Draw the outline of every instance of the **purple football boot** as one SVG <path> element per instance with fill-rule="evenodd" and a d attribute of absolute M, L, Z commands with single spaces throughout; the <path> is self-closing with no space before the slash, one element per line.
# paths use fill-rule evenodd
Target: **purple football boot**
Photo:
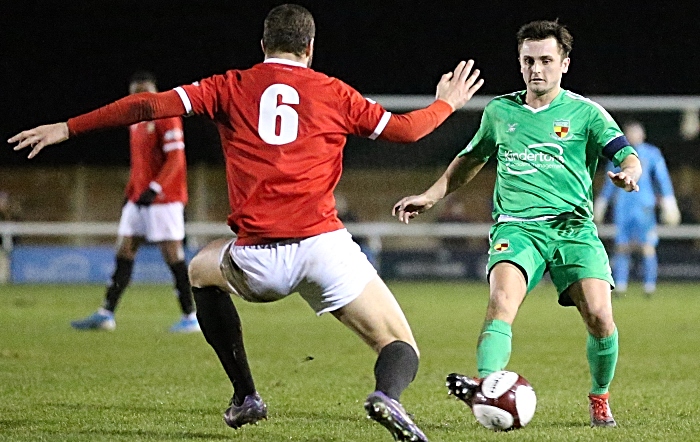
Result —
<path fill-rule="evenodd" d="M 223 416 L 225 423 L 230 427 L 236 429 L 246 424 L 253 424 L 263 419 L 267 419 L 267 407 L 259 394 L 257 392 L 246 396 L 243 403 L 239 406 L 234 405 L 232 398 L 230 406 L 225 412 Z"/>
<path fill-rule="evenodd" d="M 428 442 L 428 439 L 412 420 L 401 404 L 380 391 L 375 391 L 368 396 L 364 404 L 368 417 L 376 421 L 389 430 L 395 441 L 424 442 Z"/>

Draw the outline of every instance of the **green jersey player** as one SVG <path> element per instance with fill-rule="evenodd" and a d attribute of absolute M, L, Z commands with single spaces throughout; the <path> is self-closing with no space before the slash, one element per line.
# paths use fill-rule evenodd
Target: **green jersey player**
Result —
<path fill-rule="evenodd" d="M 447 378 L 449 391 L 469 404 L 480 378 L 506 367 L 511 353 L 512 323 L 525 296 L 548 270 L 556 287 L 561 305 L 576 306 L 588 329 L 587 353 L 592 381 L 589 397 L 591 426 L 616 426 L 608 404 L 608 389 L 614 374 L 618 352 L 618 334 L 613 318 L 611 300 L 612 279 L 608 259 L 592 219 L 592 182 L 599 156 L 605 156 L 622 169 L 618 174 L 608 173 L 613 183 L 629 192 L 638 190 L 637 181 L 641 174 L 641 165 L 634 151 L 611 116 L 600 105 L 560 87 L 562 75 L 568 71 L 572 37 L 565 27 L 556 22 L 536 21 L 523 26 L 517 34 L 520 66 L 527 90 L 495 98 L 486 106 L 480 127 L 471 142 L 455 158 L 441 177 L 423 194 L 404 198 L 395 205 L 394 213 L 404 223 L 430 208 L 438 201 L 472 179 L 493 155 L 497 161 L 497 177 L 494 194 L 494 225 L 491 230 L 488 269 L 490 297 L 484 324 L 477 346 L 478 379 L 451 373 Z"/>

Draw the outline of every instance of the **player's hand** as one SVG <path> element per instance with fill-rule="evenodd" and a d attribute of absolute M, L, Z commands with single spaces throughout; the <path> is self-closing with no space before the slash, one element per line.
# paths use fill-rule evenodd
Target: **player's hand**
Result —
<path fill-rule="evenodd" d="M 616 186 L 622 188 L 628 192 L 639 191 L 639 187 L 634 179 L 628 175 L 624 172 L 614 173 L 608 170 L 607 175 Z"/>
<path fill-rule="evenodd" d="M 453 110 L 459 109 L 466 104 L 481 87 L 484 83 L 484 79 L 478 79 L 480 72 L 477 68 L 470 74 L 474 65 L 474 61 L 470 60 L 467 62 L 461 61 L 457 66 L 454 71 L 443 75 L 437 86 L 436 99 L 444 100 L 452 106 Z"/>
<path fill-rule="evenodd" d="M 681 220 L 681 214 L 676 201 L 675 197 L 671 196 L 663 197 L 660 202 L 661 214 L 661 220 L 663 224 L 674 226 L 680 224 Z"/>
<path fill-rule="evenodd" d="M 421 195 L 405 197 L 395 204 L 392 210 L 392 216 L 398 216 L 399 221 L 408 224 L 410 220 L 414 218 L 418 215 L 430 209 L 436 202 L 423 194 Z"/>
<path fill-rule="evenodd" d="M 157 196 L 157 192 L 150 188 L 148 188 L 142 192 L 138 199 L 135 203 L 138 206 L 146 207 L 151 205 Z"/>
<path fill-rule="evenodd" d="M 27 157 L 30 159 L 34 157 L 45 147 L 65 141 L 69 136 L 68 124 L 66 122 L 52 124 L 39 126 L 35 128 L 20 133 L 7 140 L 9 144 L 18 143 L 14 148 L 15 152 L 29 146 L 33 148 Z"/>

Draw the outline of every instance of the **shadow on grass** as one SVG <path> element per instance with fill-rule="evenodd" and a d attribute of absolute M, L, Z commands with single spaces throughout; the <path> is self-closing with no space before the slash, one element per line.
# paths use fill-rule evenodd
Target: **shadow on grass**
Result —
<path fill-rule="evenodd" d="M 36 422 L 35 420 L 23 419 L 0 419 L 0 430 L 8 430 L 17 429 L 29 426 L 35 424 Z"/>
<path fill-rule="evenodd" d="M 191 432 L 185 431 L 181 432 L 169 431 L 171 432 L 162 431 L 136 430 L 87 430 L 76 432 L 82 435 L 107 436 L 119 436 L 132 439 L 138 437 L 153 439 L 184 440 L 198 439 L 205 440 L 232 440 L 231 435 L 218 434 L 199 432 Z"/>
<path fill-rule="evenodd" d="M 105 404 L 83 403 L 47 402 L 42 405 L 64 409 L 68 409 L 80 411 L 95 411 L 102 412 L 107 411 L 122 410 L 133 413 L 152 414 L 167 412 L 188 414 L 193 416 L 202 415 L 219 414 L 224 411 L 214 408 L 182 408 L 166 406 L 141 406 L 126 404 Z"/>
<path fill-rule="evenodd" d="M 288 410 L 280 413 L 275 413 L 274 410 L 270 410 L 269 418 L 274 419 L 301 420 L 313 422 L 328 422 L 333 421 L 343 423 L 361 423 L 367 421 L 366 415 L 360 406 L 356 414 L 348 415 L 340 415 L 333 413 L 318 411 L 319 412 L 305 410 L 291 411 Z"/>
<path fill-rule="evenodd" d="M 40 435 L 47 435 L 60 436 L 64 438 L 71 435 L 91 436 L 94 438 L 101 438 L 118 437 L 130 440 L 141 438 L 151 440 L 231 440 L 234 433 L 228 434 L 219 434 L 197 431 L 163 431 L 132 429 L 117 430 L 103 429 L 75 430 L 67 430 L 61 431 L 50 428 L 46 426 L 61 425 L 61 421 L 53 419 L 4 419 L 0 421 L 0 433 L 8 432 L 14 430 L 22 430 L 23 436 Z"/>
<path fill-rule="evenodd" d="M 563 421 L 553 421 L 544 423 L 542 422 L 538 422 L 538 426 L 545 429 L 569 429 L 590 428 L 590 424 L 587 420 L 583 420 L 565 422 Z"/>
<path fill-rule="evenodd" d="M 92 438 L 103 440 L 104 439 L 118 438 L 128 440 L 138 440 L 142 439 L 149 440 L 232 440 L 231 435 L 218 434 L 201 432 L 187 432 L 139 430 L 100 430 L 60 431 L 48 429 L 42 429 L 31 432 L 35 434 L 51 435 L 64 438 L 70 436 L 85 436 Z"/>
<path fill-rule="evenodd" d="M 35 437 L 42 440 L 66 440 L 70 439 L 83 440 L 127 440 L 131 441 L 146 440 L 201 440 L 205 441 L 224 440 L 259 440 L 273 434 L 261 427 L 260 432 L 256 437 L 254 427 L 246 427 L 246 431 L 228 429 L 222 424 L 211 432 L 199 431 L 179 431 L 131 429 L 102 429 L 98 428 L 79 430 L 58 430 L 50 427 L 61 425 L 61 421 L 57 419 L 1 419 L 0 424 L 0 435 L 4 433 L 6 437 L 21 430 L 21 440 L 31 440 Z M 343 440 L 343 438 L 322 436 L 307 436 L 295 435 L 294 440 L 301 442 L 326 442 Z M 301 413 L 293 416 L 285 415 L 286 419 L 315 420 L 325 418 L 319 413 L 318 415 Z M 345 419 L 335 419 L 341 421 L 350 421 L 355 422 L 359 420 L 349 418 Z M 224 434 L 217 433 L 222 428 L 226 429 Z M 87 406 L 74 408 L 91 408 Z"/>

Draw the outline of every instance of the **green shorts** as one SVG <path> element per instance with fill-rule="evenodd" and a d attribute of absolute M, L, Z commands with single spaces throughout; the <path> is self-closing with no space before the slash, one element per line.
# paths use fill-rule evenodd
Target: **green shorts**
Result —
<path fill-rule="evenodd" d="M 549 272 L 559 295 L 559 304 L 566 306 L 574 306 L 573 301 L 564 291 L 574 283 L 585 278 L 594 278 L 603 280 L 614 286 L 607 253 L 597 234 L 597 228 L 591 220 L 574 219 L 555 219 L 543 221 L 517 221 L 499 222 L 492 226 L 490 233 L 490 242 L 488 272 L 499 262 L 507 261 L 519 266 L 524 272 L 527 279 L 527 291 L 529 292 L 539 283 L 545 272 Z"/>

